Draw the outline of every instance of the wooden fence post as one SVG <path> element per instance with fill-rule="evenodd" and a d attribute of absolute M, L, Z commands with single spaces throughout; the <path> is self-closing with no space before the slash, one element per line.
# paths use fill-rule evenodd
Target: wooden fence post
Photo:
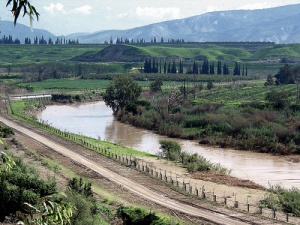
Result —
<path fill-rule="evenodd" d="M 204 186 L 202 186 L 202 191 L 201 198 L 204 199 L 206 198 Z"/>
<path fill-rule="evenodd" d="M 238 208 L 239 203 L 238 205 L 238 201 L 235 200 L 234 205 L 235 208 Z"/>
<path fill-rule="evenodd" d="M 213 194 L 213 202 L 216 202 L 216 196 L 217 195 Z"/>

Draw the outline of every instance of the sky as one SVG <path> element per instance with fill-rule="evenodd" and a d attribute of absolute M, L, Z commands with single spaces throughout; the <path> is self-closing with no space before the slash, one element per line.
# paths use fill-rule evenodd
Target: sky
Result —
<path fill-rule="evenodd" d="M 33 21 L 33 28 L 45 29 L 56 35 L 66 35 L 80 32 L 86 32 L 90 33 L 105 30 L 117 29 L 121 30 L 133 28 L 164 21 L 176 19 L 186 18 L 191 16 L 200 15 L 208 12 L 228 10 L 249 9 L 249 10 L 267 8 L 291 4 L 300 4 L 300 0 L 217 0 L 126 0 L 59 0 L 55 1 L 41 0 L 30 0 L 30 3 L 35 6 L 40 15 L 39 21 Z M 13 21 L 9 7 L 5 8 L 5 1 L 2 2 L 3 6 L 0 10 L 0 19 Z M 21 19 L 17 22 L 30 26 L 28 17 Z"/>

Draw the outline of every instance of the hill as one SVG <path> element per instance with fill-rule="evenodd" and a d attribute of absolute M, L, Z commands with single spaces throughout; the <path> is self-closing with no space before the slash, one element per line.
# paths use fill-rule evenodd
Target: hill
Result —
<path fill-rule="evenodd" d="M 143 38 L 148 42 L 155 37 L 159 41 L 162 36 L 166 42 L 169 39 L 183 39 L 190 42 L 200 42 L 233 41 L 239 42 L 242 41 L 268 41 L 278 43 L 300 43 L 300 4 L 296 4 L 273 8 L 254 10 L 237 10 L 212 12 L 183 19 L 168 21 L 149 25 L 126 30 L 111 30 L 98 32 L 87 35 L 79 35 L 77 37 L 81 43 L 102 43 L 110 40 L 111 36 L 115 40 L 121 37 L 135 40 Z"/>
<path fill-rule="evenodd" d="M 111 45 L 95 53 L 96 52 L 88 52 L 81 55 L 75 57 L 71 59 L 72 61 L 93 62 L 139 62 L 144 61 L 147 56 L 143 51 L 138 48 L 130 46 L 124 45 Z"/>
<path fill-rule="evenodd" d="M 14 23 L 10 21 L 1 21 L 0 19 L 1 37 L 11 35 L 13 39 L 19 39 L 22 45 L 25 41 L 26 36 L 27 37 L 31 39 L 33 41 L 35 37 L 41 38 L 43 36 L 45 40 L 49 41 L 47 40 L 50 38 L 54 41 L 57 37 L 53 34 L 46 30 L 41 29 L 37 29 L 33 28 L 31 31 L 31 28 L 27 26 L 20 24 L 16 24 L 16 26 L 14 26 Z"/>

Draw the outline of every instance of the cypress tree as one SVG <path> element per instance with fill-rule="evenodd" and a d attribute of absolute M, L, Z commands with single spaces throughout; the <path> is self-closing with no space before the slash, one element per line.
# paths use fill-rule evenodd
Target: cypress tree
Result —
<path fill-rule="evenodd" d="M 233 70 L 233 75 L 240 75 L 240 69 L 238 64 L 236 61 L 234 71 Z"/>
<path fill-rule="evenodd" d="M 207 59 L 205 60 L 204 61 L 202 67 L 202 74 L 209 74 L 209 63 Z"/>
<path fill-rule="evenodd" d="M 218 62 L 217 73 L 219 75 L 223 74 L 222 73 L 222 67 L 220 59 Z"/>
<path fill-rule="evenodd" d="M 215 74 L 214 69 L 214 63 L 213 61 L 210 65 L 210 69 L 209 73 L 212 75 Z"/>
<path fill-rule="evenodd" d="M 177 70 L 175 60 L 173 60 L 171 71 L 171 73 L 177 73 Z"/>

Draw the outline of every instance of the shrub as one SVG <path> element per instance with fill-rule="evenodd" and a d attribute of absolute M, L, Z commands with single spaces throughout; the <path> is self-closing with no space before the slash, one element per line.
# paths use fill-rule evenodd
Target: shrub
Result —
<path fill-rule="evenodd" d="M 124 225 L 141 225 L 139 224 L 148 225 L 152 225 L 157 224 L 164 225 L 169 224 L 169 222 L 165 221 L 157 216 L 156 214 L 149 212 L 151 213 L 148 213 L 144 210 L 139 208 L 122 206 L 120 207 L 119 208 L 117 214 L 122 220 Z"/>
<path fill-rule="evenodd" d="M 288 106 L 290 105 L 289 98 L 291 94 L 289 92 L 285 91 L 276 91 L 274 90 L 266 94 L 266 99 L 269 103 L 274 109 L 283 109 Z"/>
<path fill-rule="evenodd" d="M 5 127 L 0 125 L 0 137 L 5 138 L 9 136 L 14 134 L 14 133 L 12 129 L 13 128 L 7 127 Z"/>
<path fill-rule="evenodd" d="M 182 132 L 182 125 L 174 123 L 162 122 L 158 124 L 158 132 L 159 134 L 168 136 L 173 138 L 177 138 L 181 136 Z"/>
<path fill-rule="evenodd" d="M 181 147 L 177 142 L 163 139 L 159 141 L 161 152 L 160 151 L 161 156 L 166 158 L 172 161 L 177 161 L 179 158 L 181 151 Z"/>
<path fill-rule="evenodd" d="M 292 188 L 291 190 L 287 191 L 285 191 L 282 195 L 282 202 L 283 210 L 287 213 L 292 213 L 296 215 L 296 216 L 300 216 L 300 190 L 296 188 Z"/>

